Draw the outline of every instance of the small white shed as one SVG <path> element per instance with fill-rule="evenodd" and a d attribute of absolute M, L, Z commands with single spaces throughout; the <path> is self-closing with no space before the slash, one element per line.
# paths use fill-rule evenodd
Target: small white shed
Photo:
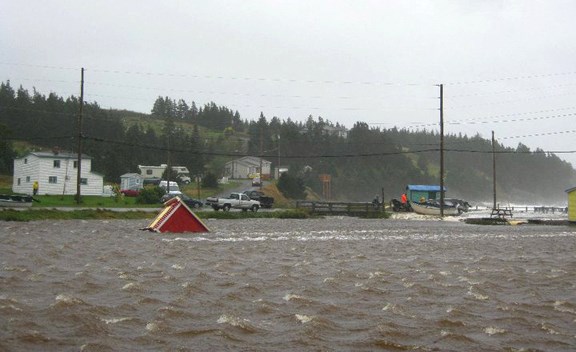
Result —
<path fill-rule="evenodd" d="M 139 190 L 143 188 L 143 179 L 142 175 L 135 173 L 128 173 L 120 176 L 120 189 L 121 191 L 128 190 Z"/>

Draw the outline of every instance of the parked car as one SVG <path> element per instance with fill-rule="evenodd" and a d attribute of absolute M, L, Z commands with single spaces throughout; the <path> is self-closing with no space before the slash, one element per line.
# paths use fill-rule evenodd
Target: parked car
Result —
<path fill-rule="evenodd" d="M 228 211 L 232 208 L 236 209 L 240 209 L 244 211 L 250 210 L 256 213 L 261 206 L 259 201 L 251 200 L 246 194 L 242 193 L 231 193 L 229 197 L 227 198 L 208 197 L 206 200 L 206 204 L 212 207 L 216 211 L 221 209 L 224 211 Z"/>
<path fill-rule="evenodd" d="M 143 186 L 147 186 L 151 185 L 155 186 L 159 186 L 161 179 L 159 178 L 146 178 L 144 179 L 143 180 Z"/>
<path fill-rule="evenodd" d="M 170 181 L 169 185 L 169 189 L 170 193 L 172 193 L 181 192 L 181 191 L 177 182 L 173 181 Z M 159 182 L 159 187 L 164 189 L 164 190 L 168 189 L 168 181 L 164 180 L 163 180 Z"/>
<path fill-rule="evenodd" d="M 202 201 L 190 197 L 185 194 L 175 194 L 169 193 L 171 194 L 165 194 L 165 195 L 161 197 L 160 201 L 163 203 L 176 196 L 178 196 L 188 207 L 193 208 L 200 208 L 204 206 L 204 204 Z"/>
<path fill-rule="evenodd" d="M 252 184 L 253 188 L 255 186 L 260 186 L 261 184 L 261 179 L 260 177 L 256 177 L 252 179 Z"/>
<path fill-rule="evenodd" d="M 266 196 L 263 192 L 256 190 L 248 190 L 244 192 L 250 199 L 259 201 L 261 205 L 262 208 L 272 208 L 274 202 L 274 198 L 269 196 Z"/>
<path fill-rule="evenodd" d="M 127 197 L 136 197 L 139 195 L 140 191 L 141 190 L 133 189 L 127 189 L 125 190 L 121 190 L 120 193 Z"/>
<path fill-rule="evenodd" d="M 186 185 L 191 183 L 191 178 L 189 176 L 182 174 L 178 174 L 177 176 L 177 180 L 181 183 L 186 184 Z"/>

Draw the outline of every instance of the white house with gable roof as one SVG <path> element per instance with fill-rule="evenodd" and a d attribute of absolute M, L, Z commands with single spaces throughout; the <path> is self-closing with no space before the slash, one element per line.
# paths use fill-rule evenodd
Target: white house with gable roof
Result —
<path fill-rule="evenodd" d="M 248 178 L 252 175 L 259 174 L 265 179 L 270 177 L 271 162 L 261 158 L 252 156 L 247 156 L 242 158 L 233 160 L 225 164 L 225 176 L 234 179 L 243 179 Z"/>
<path fill-rule="evenodd" d="M 51 152 L 32 152 L 25 156 L 14 160 L 14 171 L 12 191 L 16 193 L 29 194 L 33 194 L 33 184 L 36 180 L 39 184 L 38 195 L 75 195 L 77 191 L 77 180 L 78 158 L 77 154 L 55 150 Z M 81 195 L 96 195 L 101 196 L 103 193 L 103 176 L 91 171 L 91 164 L 92 158 L 82 154 L 81 165 Z"/>

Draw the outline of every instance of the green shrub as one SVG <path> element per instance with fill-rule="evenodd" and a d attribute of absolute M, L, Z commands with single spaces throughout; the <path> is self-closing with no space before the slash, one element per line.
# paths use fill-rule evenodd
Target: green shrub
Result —
<path fill-rule="evenodd" d="M 202 179 L 202 187 L 205 188 L 218 188 L 218 180 L 215 174 L 208 172 Z"/>
<path fill-rule="evenodd" d="M 160 202 L 160 198 L 166 193 L 162 188 L 158 187 L 146 187 L 142 189 L 136 199 L 136 203 L 141 204 L 156 204 Z"/>
<path fill-rule="evenodd" d="M 283 173 L 280 177 L 277 183 L 277 187 L 282 194 L 287 198 L 292 199 L 305 199 L 306 196 L 304 180 L 302 178 L 290 175 L 289 173 Z"/>

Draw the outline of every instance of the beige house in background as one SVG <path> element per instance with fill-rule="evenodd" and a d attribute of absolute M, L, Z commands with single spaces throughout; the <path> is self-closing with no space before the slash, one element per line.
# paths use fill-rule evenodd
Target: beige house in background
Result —
<path fill-rule="evenodd" d="M 249 178 L 255 174 L 260 174 L 264 178 L 270 178 L 271 174 L 271 162 L 257 157 L 247 156 L 242 158 L 233 160 L 225 164 L 224 176 L 233 179 L 244 179 Z"/>

